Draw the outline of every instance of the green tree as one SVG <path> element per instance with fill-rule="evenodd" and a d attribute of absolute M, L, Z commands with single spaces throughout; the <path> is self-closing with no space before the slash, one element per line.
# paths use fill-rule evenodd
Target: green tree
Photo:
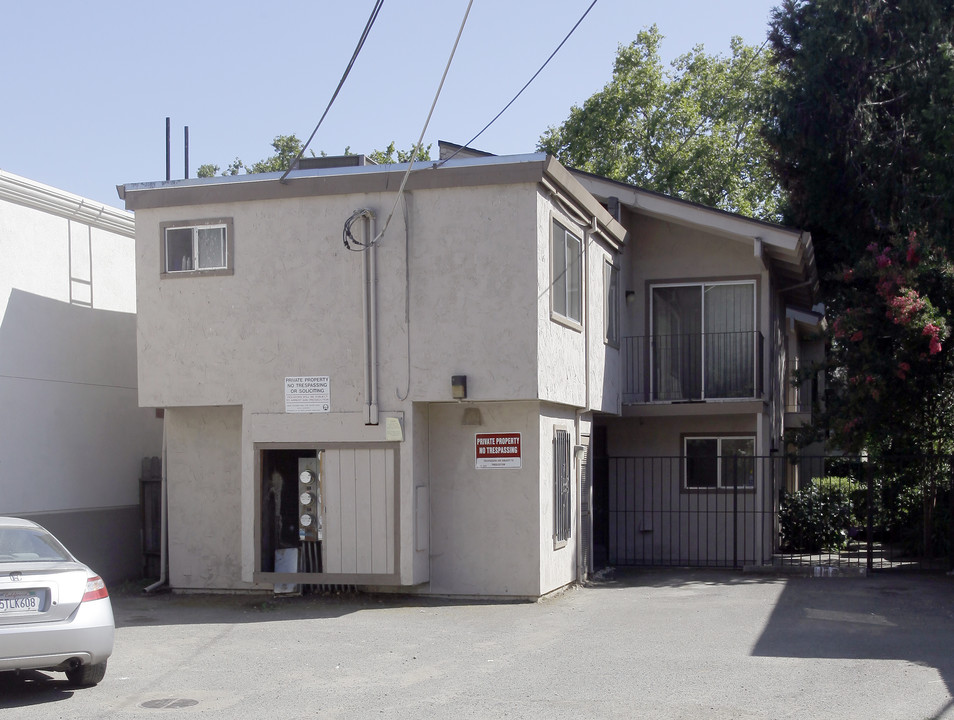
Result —
<path fill-rule="evenodd" d="M 368 154 L 368 158 L 379 165 L 411 162 L 412 158 L 416 161 L 426 160 L 430 160 L 430 153 L 431 145 L 421 149 L 415 155 L 413 147 L 407 151 L 395 150 L 395 143 L 392 141 L 385 150 L 375 150 Z"/>
<path fill-rule="evenodd" d="M 952 452 L 954 445 L 954 357 L 950 347 L 954 293 L 950 258 L 954 240 L 954 126 L 948 118 L 954 99 L 954 5 L 927 0 L 787 0 L 775 11 L 769 32 L 779 79 L 772 93 L 766 138 L 775 151 L 775 167 L 786 194 L 785 219 L 812 232 L 830 323 L 829 373 L 836 390 L 824 419 L 840 447 L 888 452 Z"/>
<path fill-rule="evenodd" d="M 550 127 L 539 140 L 538 149 L 550 153 L 569 166 L 692 201 L 762 219 L 778 220 L 779 189 L 767 157 L 768 147 L 761 135 L 765 102 L 776 81 L 766 51 L 745 45 L 739 37 L 731 40 L 731 57 L 706 54 L 702 45 L 675 60 L 667 71 L 658 56 L 662 37 L 655 25 L 639 33 L 635 42 L 618 48 L 611 82 L 579 106 L 572 107 L 568 119 L 558 127 Z"/>
<path fill-rule="evenodd" d="M 296 135 L 277 135 L 272 142 L 274 154 L 249 166 L 245 164 L 237 157 L 221 175 L 237 175 L 243 172 L 251 174 L 274 172 L 282 172 L 288 168 L 302 150 L 302 143 Z M 381 164 L 409 162 L 413 152 L 413 148 L 407 151 L 395 150 L 395 143 L 391 142 L 385 150 L 373 150 L 368 156 L 372 161 Z M 203 164 L 198 168 L 197 177 L 213 177 L 219 173 L 220 167 L 213 164 Z M 417 160 L 430 160 L 430 144 L 417 153 Z M 342 155 L 353 155 L 349 147 L 346 147 Z M 328 155 L 322 150 L 321 156 Z"/>
<path fill-rule="evenodd" d="M 950 237 L 954 226 L 954 127 L 949 118 L 954 99 L 954 4 L 932 0 L 785 0 L 774 13 L 769 35 L 779 78 L 772 93 L 766 137 L 774 150 L 775 168 L 788 198 L 785 210 L 786 221 L 812 231 L 820 266 L 831 269 L 856 260 L 874 238 L 884 245 L 892 235 L 906 236 L 909 230 L 928 226 L 934 234 Z"/>

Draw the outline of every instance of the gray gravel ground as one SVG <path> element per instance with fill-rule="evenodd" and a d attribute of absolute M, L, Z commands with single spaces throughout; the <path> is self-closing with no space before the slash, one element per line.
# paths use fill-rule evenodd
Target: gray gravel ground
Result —
<path fill-rule="evenodd" d="M 370 718 L 787 718 L 890 719 L 954 718 L 954 577 L 878 575 L 872 578 L 784 578 L 701 571 L 611 572 L 585 587 L 574 587 L 537 603 L 510 604 L 424 599 L 405 596 L 333 595 L 296 598 L 175 595 L 143 596 L 134 591 L 113 592 L 118 638 L 105 680 L 95 688 L 71 689 L 61 674 L 32 672 L 16 677 L 0 675 L 0 706 L 10 718 Z"/>

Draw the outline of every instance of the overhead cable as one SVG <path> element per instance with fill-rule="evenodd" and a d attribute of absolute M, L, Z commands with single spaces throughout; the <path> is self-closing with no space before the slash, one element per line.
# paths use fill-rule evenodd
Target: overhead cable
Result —
<path fill-rule="evenodd" d="M 595 5 L 598 0 L 593 1 L 569 32 L 547 59 L 536 72 L 499 113 L 472 138 L 453 153 L 446 158 L 441 160 L 434 165 L 435 168 L 440 167 L 474 142 L 511 106 L 538 76 L 549 63 L 576 30 Z"/>
<path fill-rule="evenodd" d="M 469 0 L 468 4 L 452 49 L 443 73 L 441 80 L 419 138 L 412 151 L 410 161 L 399 188 L 393 205 L 381 229 L 374 238 L 370 241 L 369 245 L 376 243 L 385 233 L 396 209 L 398 203 L 401 199 L 415 160 L 420 151 L 427 128 L 441 93 L 447 75 L 455 54 L 474 0 Z"/>
<path fill-rule="evenodd" d="M 295 158 L 280 178 L 280 182 L 284 183 L 288 175 L 296 165 L 315 136 L 319 128 L 337 97 L 357 58 L 383 4 L 384 0 L 376 0 L 374 7 L 364 29 L 351 58 L 325 110 L 308 139 L 304 144 Z"/>

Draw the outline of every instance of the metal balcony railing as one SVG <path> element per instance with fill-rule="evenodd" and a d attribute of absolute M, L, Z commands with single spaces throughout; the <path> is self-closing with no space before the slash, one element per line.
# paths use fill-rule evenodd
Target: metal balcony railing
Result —
<path fill-rule="evenodd" d="M 698 401 L 728 399 L 754 399 L 762 396 L 763 335 L 757 331 L 738 332 L 627 337 L 622 339 L 623 373 L 622 385 L 623 402 L 627 404 Z"/>

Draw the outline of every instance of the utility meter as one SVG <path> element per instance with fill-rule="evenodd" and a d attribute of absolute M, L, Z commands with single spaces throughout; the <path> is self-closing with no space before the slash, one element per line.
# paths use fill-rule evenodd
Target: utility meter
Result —
<path fill-rule="evenodd" d="M 317 461 L 314 468 L 301 469 L 299 476 L 299 540 L 303 542 L 314 542 L 322 539 L 321 507 L 318 474 L 317 476 Z"/>

